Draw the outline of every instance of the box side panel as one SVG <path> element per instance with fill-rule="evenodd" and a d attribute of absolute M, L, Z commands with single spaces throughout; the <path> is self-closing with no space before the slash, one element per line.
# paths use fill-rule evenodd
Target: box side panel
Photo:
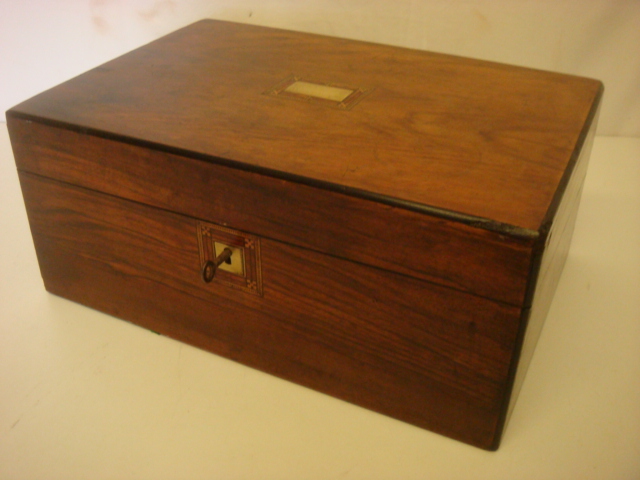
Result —
<path fill-rule="evenodd" d="M 219 165 L 201 159 L 189 158 L 68 130 L 27 120 L 9 117 L 9 127 L 17 165 L 19 169 L 183 214 L 204 219 L 357 262 L 382 268 L 518 306 L 523 305 L 534 239 L 518 239 L 456 222 L 284 180 Z"/>
<path fill-rule="evenodd" d="M 567 258 L 572 237 L 596 129 L 597 121 L 597 111 L 586 136 L 569 181 L 556 211 L 540 257 L 537 277 L 532 279 L 536 282 L 531 306 L 523 310 L 523 336 L 522 345 L 517 362 L 517 369 L 506 415 L 505 425 L 509 418 L 514 408 L 532 358 L 559 281 Z"/>
<path fill-rule="evenodd" d="M 204 283 L 201 278 L 196 219 L 22 172 L 20 179 L 44 282 L 49 291 L 256 368 L 396 418 L 486 449 L 490 447 L 497 427 L 521 311 L 507 305 L 384 270 L 355 263 L 269 239 L 261 239 L 263 295 L 253 295 L 216 282 Z"/>

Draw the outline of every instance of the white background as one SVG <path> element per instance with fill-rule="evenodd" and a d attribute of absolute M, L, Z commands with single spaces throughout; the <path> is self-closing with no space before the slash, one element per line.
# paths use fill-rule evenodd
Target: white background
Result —
<path fill-rule="evenodd" d="M 0 109 L 4 110 L 28 97 L 170 31 L 204 17 L 225 19 L 437 51 L 593 77 L 605 82 L 604 104 L 569 258 L 525 383 L 498 453 L 485 452 L 266 375 L 46 293 L 42 286 L 5 127 L 0 128 L 0 473 L 2 479 L 487 479 L 640 479 L 640 188 L 640 138 L 640 127 L 640 2 L 598 1 L 334 1 L 330 0 L 292 1 L 0 0 Z"/>

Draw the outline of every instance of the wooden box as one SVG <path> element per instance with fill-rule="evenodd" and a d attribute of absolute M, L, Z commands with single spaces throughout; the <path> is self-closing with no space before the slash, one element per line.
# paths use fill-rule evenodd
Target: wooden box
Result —
<path fill-rule="evenodd" d="M 486 449 L 496 449 L 524 375 L 566 257 L 586 169 L 602 88 L 599 81 L 445 55 L 246 25 L 209 20 L 193 24 L 90 71 L 18 105 L 7 113 L 9 131 L 42 277 L 48 291 L 264 371 L 401 420 Z"/>

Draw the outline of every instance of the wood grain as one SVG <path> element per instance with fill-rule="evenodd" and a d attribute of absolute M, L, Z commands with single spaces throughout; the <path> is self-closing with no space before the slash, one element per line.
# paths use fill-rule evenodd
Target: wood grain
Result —
<path fill-rule="evenodd" d="M 17 165 L 19 169 L 188 215 L 319 251 L 335 256 L 405 274 L 468 292 L 520 306 L 524 301 L 534 239 L 513 237 L 447 220 L 305 185 L 176 155 L 11 117 L 8 124 Z"/>
<path fill-rule="evenodd" d="M 23 103 L 8 112 L 90 129 L 120 138 L 152 143 L 159 149 L 176 149 L 201 154 L 211 160 L 312 183 L 316 182 L 357 195 L 373 196 L 399 205 L 403 202 L 466 215 L 488 222 L 537 231 L 542 224 L 592 106 L 601 92 L 600 81 L 445 55 L 221 21 L 203 21 L 176 32 L 88 72 Z M 262 94 L 292 74 L 315 80 L 375 89 L 350 112 Z"/>
<path fill-rule="evenodd" d="M 538 259 L 531 281 L 535 286 L 530 307 L 523 310 L 521 329 L 511 374 L 514 378 L 509 401 L 504 413 L 506 425 L 514 408 L 540 336 L 568 255 L 577 215 L 596 129 L 598 112 L 596 112 L 593 123 L 586 136 L 570 180 L 552 220 L 551 228 L 545 238 L 544 245 L 539 246 Z"/>
<path fill-rule="evenodd" d="M 368 267 L 271 240 L 262 240 L 263 297 L 247 294 L 214 282 L 207 284 L 201 281 L 195 219 L 115 198 L 26 173 L 19 174 L 42 274 L 47 290 L 251 366 L 385 414 L 487 449 L 492 447 L 500 415 L 500 408 L 507 392 L 507 376 L 518 328 L 520 309 L 375 268 Z"/>
<path fill-rule="evenodd" d="M 235 360 L 351 402 L 486 449 L 496 449 L 518 393 L 567 255 L 603 85 L 594 80 L 425 52 L 218 21 L 202 21 L 178 31 L 49 90 L 9 110 L 7 121 L 41 270 L 47 290 Z M 201 279 L 196 224 L 202 220 L 261 237 L 262 297 Z M 269 93 L 293 75 L 306 81 L 362 88 L 368 93 L 349 109 Z"/>

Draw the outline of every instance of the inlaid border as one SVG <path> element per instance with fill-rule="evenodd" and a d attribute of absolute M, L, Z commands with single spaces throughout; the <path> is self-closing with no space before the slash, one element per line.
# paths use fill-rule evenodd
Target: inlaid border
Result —
<path fill-rule="evenodd" d="M 219 242 L 233 247 L 242 249 L 244 256 L 244 275 L 238 275 L 219 269 L 210 285 L 223 284 L 253 294 L 263 296 L 261 270 L 260 241 L 258 237 L 214 224 L 197 221 L 197 235 L 200 258 L 200 267 L 203 268 L 206 262 L 215 259 L 215 252 L 214 243 Z"/>

